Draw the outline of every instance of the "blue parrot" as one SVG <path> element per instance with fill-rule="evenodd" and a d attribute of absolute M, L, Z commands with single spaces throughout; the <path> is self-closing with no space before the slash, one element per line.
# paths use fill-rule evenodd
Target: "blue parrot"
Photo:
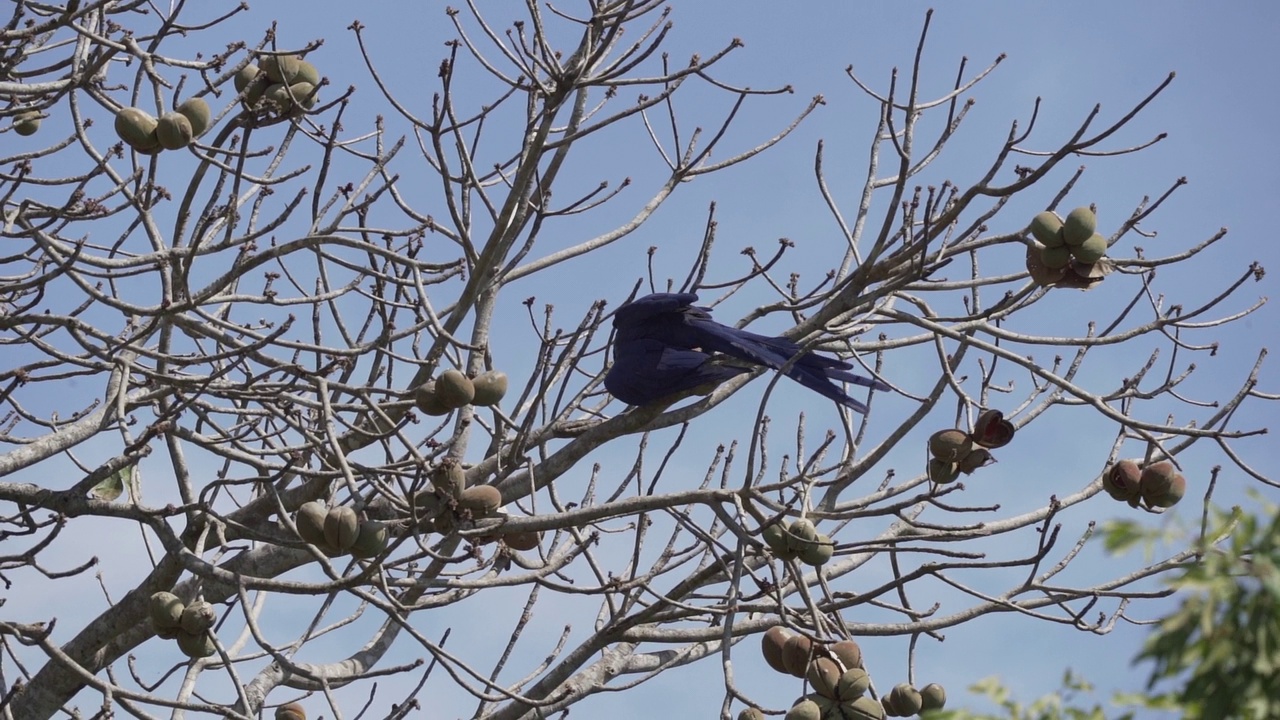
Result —
<path fill-rule="evenodd" d="M 801 346 L 787 338 L 766 336 L 726 326 L 712 320 L 709 309 L 692 305 L 699 297 L 693 293 L 656 293 L 639 298 L 619 308 L 612 321 L 616 332 L 613 343 L 614 361 L 604 380 L 605 388 L 618 399 L 632 405 L 643 405 L 676 393 L 710 383 L 720 383 L 752 369 L 713 361 L 711 353 L 718 352 L 749 363 L 779 369 L 801 351 Z M 890 390 L 885 383 L 849 372 L 853 366 L 844 361 L 810 352 L 801 356 L 787 372 L 788 377 L 834 401 L 860 413 L 867 413 L 866 405 L 848 395 L 832 381 L 842 381 L 879 390 Z"/>

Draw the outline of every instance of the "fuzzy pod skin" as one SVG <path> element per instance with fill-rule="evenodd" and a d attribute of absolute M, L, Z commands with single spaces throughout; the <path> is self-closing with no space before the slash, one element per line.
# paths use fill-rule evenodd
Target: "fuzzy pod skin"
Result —
<path fill-rule="evenodd" d="M 980 414 L 975 422 L 971 438 L 979 446 L 989 449 L 997 449 L 1008 445 L 1014 437 L 1016 430 L 1012 423 L 1006 419 L 1001 411 L 993 409 L 988 409 Z"/>
<path fill-rule="evenodd" d="M 824 534 L 819 534 L 812 543 L 806 545 L 798 551 L 798 556 L 801 561 L 811 566 L 816 567 L 823 565 L 830 560 L 834 552 L 834 544 L 830 537 Z"/>
<path fill-rule="evenodd" d="M 1065 246 L 1061 247 L 1044 247 L 1040 253 L 1040 261 L 1047 268 L 1054 270 L 1064 270 L 1069 265 L 1072 256 L 1069 248 Z"/>
<path fill-rule="evenodd" d="M 277 707 L 274 716 L 274 720 L 306 720 L 306 714 L 304 708 L 298 703 L 291 703 Z"/>
<path fill-rule="evenodd" d="M 431 380 L 415 389 L 415 406 L 427 415 L 436 416 L 447 415 L 452 409 L 441 400 L 437 391 L 437 384 L 435 380 Z"/>
<path fill-rule="evenodd" d="M 475 392 L 473 382 L 459 371 L 451 368 L 443 372 L 436 380 L 436 390 L 439 401 L 453 409 L 460 408 L 471 403 L 474 398 Z"/>
<path fill-rule="evenodd" d="M 973 448 L 973 442 L 966 431 L 955 429 L 948 429 L 934 432 L 928 440 L 928 448 L 933 458 L 949 462 L 957 462 L 971 452 Z"/>
<path fill-rule="evenodd" d="M 1148 465 L 1142 469 L 1139 482 L 1140 496 L 1149 508 L 1159 507 L 1164 508 L 1173 507 L 1185 494 L 1185 478 L 1179 473 L 1170 461 L 1166 460 Z"/>
<path fill-rule="evenodd" d="M 301 70 L 302 59 L 293 54 L 284 54 L 280 55 L 263 55 L 259 63 L 262 71 L 273 83 L 290 84 L 296 81 Z"/>
<path fill-rule="evenodd" d="M 359 532 L 359 518 L 352 508 L 345 506 L 337 506 L 329 509 L 324 522 L 324 536 L 328 545 L 340 552 L 347 552 L 355 542 Z"/>
<path fill-rule="evenodd" d="M 19 114 L 13 118 L 13 128 L 16 133 L 21 136 L 29 136 L 33 135 L 38 131 L 41 124 L 41 115 L 39 111 L 28 111 Z"/>
<path fill-rule="evenodd" d="M 737 716 L 737 720 L 766 720 L 766 717 L 760 709 L 753 707 L 743 708 Z"/>
<path fill-rule="evenodd" d="M 265 76 L 259 77 L 262 73 L 257 65 L 249 64 L 237 72 L 233 79 L 234 86 L 237 92 L 245 94 L 244 102 L 245 106 L 251 108 L 257 104 L 264 94 L 267 84 Z"/>
<path fill-rule="evenodd" d="M 1074 246 L 1080 245 L 1090 238 L 1096 231 L 1097 219 L 1095 213 L 1088 207 L 1079 207 L 1072 210 L 1064 220 L 1062 231 L 1063 239 L 1067 245 Z"/>
<path fill-rule="evenodd" d="M 209 602 L 198 600 L 187 605 L 182 613 L 180 622 L 182 630 L 186 633 L 194 635 L 200 635 L 212 628 L 217 618 L 216 610 Z"/>
<path fill-rule="evenodd" d="M 297 71 L 292 81 L 294 84 L 304 82 L 316 86 L 320 84 L 321 77 L 315 65 L 305 60 L 300 60 Z"/>
<path fill-rule="evenodd" d="M 274 83 L 266 87 L 264 91 L 263 96 L 266 102 L 272 105 L 275 111 L 280 114 L 285 114 L 292 110 L 294 103 L 289 86 L 279 83 Z"/>
<path fill-rule="evenodd" d="M 118 136 L 127 144 L 136 150 L 143 151 L 151 150 L 159 147 L 159 142 L 155 134 L 157 119 L 139 108 L 128 107 L 122 109 L 116 113 L 114 121 L 114 128 Z"/>
<path fill-rule="evenodd" d="M 967 475 L 970 475 L 977 470 L 995 461 L 990 452 L 984 448 L 976 448 L 963 458 L 956 466 L 959 471 Z"/>
<path fill-rule="evenodd" d="M 177 150 L 189 145 L 194 136 L 193 128 L 189 120 L 183 115 L 176 112 L 163 114 L 158 120 L 155 131 L 156 137 L 161 147 L 167 150 Z"/>
<path fill-rule="evenodd" d="M 1071 248 L 1071 253 L 1078 262 L 1088 265 L 1095 263 L 1105 256 L 1108 248 L 1106 238 L 1100 234 L 1095 233 L 1079 245 Z"/>
<path fill-rule="evenodd" d="M 177 112 L 187 118 L 192 130 L 194 137 L 200 137 L 210 126 L 212 115 L 208 104 L 203 98 L 193 97 L 185 101 L 177 107 Z"/>
<path fill-rule="evenodd" d="M 289 92 L 294 103 L 298 106 L 304 109 L 310 109 L 314 107 L 318 100 L 318 95 L 315 84 L 307 82 L 296 82 L 289 86 Z"/>
<path fill-rule="evenodd" d="M 928 468 L 928 476 L 931 481 L 940 485 L 948 484 L 955 481 L 959 477 L 960 473 L 959 467 L 957 463 L 945 461 L 934 458 L 929 461 Z"/>
<path fill-rule="evenodd" d="M 815 692 L 830 699 L 837 699 L 837 685 L 842 674 L 840 666 L 834 659 L 827 657 L 819 657 L 814 659 L 807 669 L 806 678 Z"/>
<path fill-rule="evenodd" d="M 429 476 L 429 480 L 439 495 L 460 500 L 464 489 L 466 485 L 465 472 L 460 463 L 450 458 L 446 458 L 434 467 Z"/>
<path fill-rule="evenodd" d="M 1060 232 L 1063 226 L 1063 221 L 1054 213 L 1050 211 L 1045 211 L 1036 215 L 1032 220 L 1029 227 L 1031 235 L 1039 242 L 1048 247 L 1057 247 L 1064 243 Z"/>
<path fill-rule="evenodd" d="M 860 667 L 856 667 L 845 670 L 838 679 L 836 685 L 836 696 L 839 701 L 850 702 L 863 696 L 870 687 L 870 678 L 868 673 Z"/>
<path fill-rule="evenodd" d="M 182 653 L 191 659 L 199 659 L 212 656 L 216 653 L 216 647 L 210 634 L 206 631 L 195 635 L 181 630 L 176 637 L 177 644 Z"/>
<path fill-rule="evenodd" d="M 479 406 L 493 406 L 498 404 L 505 395 L 508 389 L 508 378 L 506 374 L 500 371 L 492 370 L 480 374 L 471 380 L 473 388 L 473 395 L 472 404 Z"/>
<path fill-rule="evenodd" d="M 944 709 L 946 701 L 946 693 L 944 688 L 939 684 L 935 683 L 931 683 L 920 689 L 920 694 L 922 699 L 921 712 Z"/>
<path fill-rule="evenodd" d="M 1139 494 L 1141 471 L 1137 463 L 1132 460 L 1121 460 L 1111 466 L 1103 475 L 1103 489 L 1111 497 L 1116 500 L 1128 502 L 1137 498 Z"/>
<path fill-rule="evenodd" d="M 376 520 L 365 520 L 360 523 L 356 539 L 348 550 L 355 558 L 367 559 L 375 557 L 384 551 L 388 545 L 389 533 L 386 523 Z"/>
<path fill-rule="evenodd" d="M 459 508 L 470 511 L 474 517 L 483 517 L 493 514 L 502 504 L 501 492 L 495 487 L 491 485 L 478 485 L 464 490 L 458 500 Z"/>
<path fill-rule="evenodd" d="M 786 672 L 798 678 L 805 677 L 812 652 L 812 642 L 806 637 L 798 634 L 789 637 L 783 645 L 782 662 Z"/>
<path fill-rule="evenodd" d="M 148 606 L 148 612 L 152 627 L 158 632 L 163 631 L 173 631 L 180 627 L 185 606 L 181 600 L 172 593 L 161 591 L 150 595 Z"/>
<path fill-rule="evenodd" d="M 798 553 L 792 549 L 788 542 L 789 532 L 788 534 L 789 523 L 783 520 L 764 526 L 761 533 L 762 539 L 776 557 L 784 561 L 798 558 Z"/>
<path fill-rule="evenodd" d="M 817 703 L 810 699 L 806 698 L 798 702 L 793 707 L 789 709 L 785 716 L 785 720 L 821 720 L 823 714 L 821 709 Z"/>
<path fill-rule="evenodd" d="M 827 647 L 828 652 L 834 657 L 839 660 L 845 670 L 863 667 L 863 655 L 860 647 L 856 641 L 850 640 L 843 640 L 835 643 Z"/>
<path fill-rule="evenodd" d="M 847 718 L 855 720 L 883 720 L 886 716 L 885 708 L 879 702 L 868 696 L 863 696 L 849 703 L 842 704 L 842 710 Z"/>
<path fill-rule="evenodd" d="M 765 661 L 771 668 L 780 673 L 790 674 L 783 660 L 783 650 L 786 642 L 795 635 L 781 625 L 772 627 L 763 634 L 761 640 L 761 650 Z"/>
<path fill-rule="evenodd" d="M 299 507 L 294 521 L 299 535 L 303 541 L 323 549 L 329 546 L 324 533 L 324 527 L 328 511 L 324 504 L 319 501 L 310 501 Z"/>
<path fill-rule="evenodd" d="M 789 547 L 797 552 L 816 541 L 818 534 L 816 528 L 812 522 L 804 518 L 793 521 L 787 528 L 787 539 Z"/>
<path fill-rule="evenodd" d="M 896 710 L 895 714 L 905 717 L 913 716 L 920 712 L 922 705 L 922 697 L 920 692 L 906 682 L 894 686 L 886 698 L 885 710 Z"/>

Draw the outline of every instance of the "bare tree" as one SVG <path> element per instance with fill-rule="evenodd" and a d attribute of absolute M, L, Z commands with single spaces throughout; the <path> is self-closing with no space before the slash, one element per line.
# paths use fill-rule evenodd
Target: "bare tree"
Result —
<path fill-rule="evenodd" d="M 634 269 L 613 296 L 539 309 L 518 280 L 572 283 L 591 258 L 640 229 L 681 185 L 771 151 L 824 100 L 801 101 L 774 134 L 742 142 L 729 128 L 760 103 L 796 103 L 789 91 L 739 88 L 716 71 L 738 42 L 683 61 L 664 53 L 670 9 L 649 0 L 580 3 L 576 11 L 529 1 L 516 22 L 484 17 L 473 2 L 449 13 L 457 39 L 416 88 L 396 88 L 358 22 L 351 26 L 376 86 L 357 93 L 326 81 L 320 44 L 282 48 L 269 27 L 255 44 L 211 42 L 220 28 L 254 19 L 201 4 L 74 0 L 61 4 L 19 0 L 0 36 L 2 250 L 0 254 L 0 565 L 10 591 L 51 598 L 90 573 L 108 544 L 135 547 L 132 590 L 80 599 L 98 613 L 74 628 L 58 613 L 0 621 L 5 718 L 48 718 L 100 700 L 96 717 L 197 713 L 252 719 L 272 708 L 338 717 L 407 716 L 425 701 L 497 719 L 552 717 L 596 693 L 624 690 L 701 660 L 723 667 L 723 718 L 747 705 L 786 709 L 735 682 L 735 662 L 761 664 L 757 641 L 774 625 L 810 640 L 802 674 L 836 641 L 883 634 L 910 641 L 906 669 L 865 661 L 877 697 L 913 675 L 919 639 L 990 613 L 1016 613 L 1103 634 L 1150 592 L 1140 581 L 1195 561 L 1192 548 L 1087 587 L 1059 580 L 1090 534 L 1064 538 L 1056 516 L 1070 506 L 1138 496 L 1125 471 L 1160 466 L 1176 486 L 1178 456 L 1197 443 L 1214 447 L 1231 474 L 1275 485 L 1232 449 L 1235 439 L 1264 431 L 1230 424 L 1244 401 L 1277 399 L 1255 389 L 1262 358 L 1236 392 L 1209 405 L 1178 394 L 1192 370 L 1184 356 L 1212 357 L 1208 334 L 1250 313 L 1226 302 L 1263 271 L 1252 265 L 1201 307 L 1181 306 L 1155 280 L 1158 267 L 1195 261 L 1226 232 L 1161 258 L 1124 252 L 1178 185 L 1161 190 L 1107 232 L 1102 259 L 1061 248 L 1054 218 L 1037 216 L 1043 248 L 1005 204 L 1024 191 L 1047 211 L 1066 210 L 1080 169 L 1047 186 L 1063 161 L 1141 151 L 1111 142 L 1170 81 L 1109 121 L 1095 109 L 1066 142 L 1047 150 L 1034 143 L 1035 107 L 968 186 L 919 180 L 963 129 L 973 90 L 992 68 L 958 67 L 952 92 L 921 97 L 923 32 L 910 71 L 877 89 L 851 73 L 849 88 L 881 104 L 861 193 L 829 188 L 821 145 L 815 157 L 817 185 L 846 241 L 824 261 L 831 273 L 810 287 L 778 275 L 789 241 L 736 273 L 718 259 L 713 207 L 696 264 L 681 281 L 647 277 L 650 289 L 701 291 L 713 304 L 735 294 L 757 305 L 737 326 L 781 316 L 803 346 L 852 359 L 895 388 L 871 397 L 871 412 L 811 438 L 804 417 L 780 430 L 768 413 L 779 374 L 758 371 L 696 394 L 629 409 L 603 391 L 612 310 L 647 290 Z M 1031 421 L 1073 406 L 1118 429 L 1098 471 L 1029 513 L 966 505 L 963 479 Z M 1017 321 L 1049 296 L 1109 292 L 1115 312 L 1078 337 L 1039 332 Z M 768 386 L 749 435 L 705 453 L 681 445 L 755 377 Z M 647 147 L 667 170 L 637 203 L 629 172 L 599 149 Z M 716 124 L 689 122 L 678 100 L 690 92 L 721 94 L 727 109 Z M 1112 347 L 1125 348 L 1129 371 L 1104 387 L 1078 378 Z M 563 602 L 582 619 L 550 631 L 542 618 Z M 898 377 L 885 359 L 914 353 L 916 372 Z M 386 102 L 388 116 L 353 123 L 360 105 Z M 695 487 L 655 487 L 664 475 L 699 474 Z M 887 560 L 888 580 L 864 580 L 858 570 Z M 909 446 L 919 463 L 890 464 L 890 451 Z M 1178 498 L 1145 491 L 1149 513 Z M 939 582 L 964 600 L 934 605 Z M 996 557 L 972 543 L 1007 537 Z M 987 572 L 1005 583 L 996 593 L 980 587 Z M 477 649 L 500 630 L 498 652 Z"/>

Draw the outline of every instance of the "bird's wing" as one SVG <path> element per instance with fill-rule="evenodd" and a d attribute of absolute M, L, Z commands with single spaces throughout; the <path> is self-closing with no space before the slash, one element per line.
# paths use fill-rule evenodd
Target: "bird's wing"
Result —
<path fill-rule="evenodd" d="M 623 328 L 635 326 L 645 322 L 661 314 L 675 312 L 697 300 L 697 295 L 693 293 L 656 293 L 638 298 L 618 308 L 614 315 L 613 324 L 615 328 Z"/>
<path fill-rule="evenodd" d="M 700 351 L 672 348 L 655 339 L 638 339 L 614 344 L 615 361 L 605 378 L 604 384 L 611 394 L 630 405 L 643 405 L 673 394 L 709 383 L 720 383 L 748 370 L 711 362 L 708 354 Z"/>

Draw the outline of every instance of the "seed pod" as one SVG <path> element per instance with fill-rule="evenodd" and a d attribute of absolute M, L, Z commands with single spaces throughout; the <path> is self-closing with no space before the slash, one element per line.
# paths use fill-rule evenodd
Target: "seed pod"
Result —
<path fill-rule="evenodd" d="M 275 714 L 275 720 L 306 720 L 306 714 L 304 708 L 298 703 L 290 703 L 277 707 Z"/>
<path fill-rule="evenodd" d="M 1078 207 L 1071 211 L 1064 220 L 1062 231 L 1063 241 L 1070 246 L 1077 246 L 1089 239 L 1096 231 L 1097 217 L 1089 207 Z"/>
<path fill-rule="evenodd" d="M 801 700 L 790 709 L 785 716 L 785 720 L 821 720 L 823 714 L 821 709 L 815 701 L 806 698 Z"/>
<path fill-rule="evenodd" d="M 432 485 L 439 495 L 460 500 L 466 484 L 465 473 L 460 463 L 450 458 L 445 458 L 432 469 L 429 478 Z"/>
<path fill-rule="evenodd" d="M 845 671 L 846 670 L 863 667 L 863 655 L 860 647 L 856 641 L 850 640 L 845 640 L 834 643 L 827 648 L 830 653 L 840 661 Z"/>
<path fill-rule="evenodd" d="M 185 101 L 177 108 L 177 112 L 187 118 L 192 129 L 193 137 L 200 137 L 208 128 L 211 121 L 211 111 L 207 102 L 203 98 L 193 97 Z"/>
<path fill-rule="evenodd" d="M 801 561 L 811 566 L 818 567 L 830 560 L 834 552 L 834 544 L 830 537 L 824 534 L 819 534 L 812 543 L 806 545 L 798 551 L 798 556 Z"/>
<path fill-rule="evenodd" d="M 210 603 L 202 600 L 197 600 L 187 605 L 183 611 L 180 622 L 183 632 L 194 635 L 201 634 L 210 629 L 216 621 L 217 616 L 216 611 Z"/>
<path fill-rule="evenodd" d="M 806 675 L 808 682 L 818 694 L 833 699 L 837 699 L 837 685 L 842 674 L 839 664 L 833 659 L 826 657 L 818 657 L 809 665 Z"/>
<path fill-rule="evenodd" d="M 818 534 L 816 528 L 812 522 L 804 518 L 793 521 L 787 528 L 787 536 L 788 546 L 793 550 L 797 552 L 816 541 Z"/>
<path fill-rule="evenodd" d="M 928 443 L 929 451 L 934 458 L 949 462 L 957 462 L 968 454 L 973 448 L 973 443 L 968 433 L 958 429 L 949 429 L 935 432 L 929 439 Z"/>
<path fill-rule="evenodd" d="M 531 551 L 535 549 L 539 546 L 541 538 L 541 533 L 534 531 L 523 531 L 521 532 L 507 533 L 502 535 L 501 538 L 506 545 L 513 550 L 522 551 Z"/>
<path fill-rule="evenodd" d="M 1107 248 L 1107 239 L 1099 233 L 1095 233 L 1079 245 L 1071 248 L 1071 252 L 1078 262 L 1090 265 L 1097 262 L 1106 254 Z"/>
<path fill-rule="evenodd" d="M 931 481 L 939 485 L 948 484 L 955 481 L 959 476 L 960 472 L 957 463 L 945 461 L 934 458 L 929 461 L 928 468 L 928 476 Z"/>
<path fill-rule="evenodd" d="M 210 634 L 206 631 L 195 635 L 181 630 L 176 637 L 177 644 L 182 653 L 193 660 L 213 656 L 216 652 L 216 647 Z"/>
<path fill-rule="evenodd" d="M 789 672 L 783 661 L 783 650 L 787 640 L 795 636 L 783 626 L 778 625 L 770 628 L 762 635 L 761 642 L 762 654 L 767 664 L 776 671 L 784 674 Z"/>
<path fill-rule="evenodd" d="M 736 720 L 766 720 L 765 716 L 760 709 L 753 707 L 743 708 L 738 715 Z"/>
<path fill-rule="evenodd" d="M 297 80 L 301 70 L 302 60 L 295 54 L 283 54 L 281 55 L 263 55 L 260 62 L 262 72 L 274 83 L 285 84 L 291 84 Z"/>
<path fill-rule="evenodd" d="M 994 458 L 989 451 L 983 448 L 976 448 L 962 459 L 956 466 L 959 471 L 967 475 L 971 474 L 978 469 L 994 462 Z"/>
<path fill-rule="evenodd" d="M 246 107 L 251 108 L 257 104 L 262 97 L 268 84 L 266 76 L 262 75 L 257 65 L 249 64 L 236 73 L 233 80 L 237 93 L 245 93 L 244 103 Z"/>
<path fill-rule="evenodd" d="M 415 389 L 415 404 L 417 408 L 428 415 L 437 416 L 442 416 L 447 414 L 453 409 L 441 401 L 437 392 L 437 384 L 435 380 L 431 380 Z"/>
<path fill-rule="evenodd" d="M 190 143 L 194 136 L 192 125 L 184 115 L 175 112 L 163 114 L 158 120 L 155 131 L 156 137 L 161 147 L 168 150 L 176 150 L 185 147 Z"/>
<path fill-rule="evenodd" d="M 451 368 L 443 372 L 436 380 L 436 390 L 439 401 L 453 409 L 460 408 L 472 402 L 475 392 L 472 382 L 458 370 Z"/>
<path fill-rule="evenodd" d="M 1015 429 L 1012 423 L 1005 418 L 1000 410 L 988 409 L 980 414 L 975 423 L 971 438 L 979 446 L 989 449 L 997 449 L 1009 444 L 1015 435 Z"/>
<path fill-rule="evenodd" d="M 14 131 L 21 136 L 30 136 L 35 134 L 39 129 L 41 122 L 41 115 L 39 111 L 34 110 L 21 113 L 15 116 L 13 122 Z"/>
<path fill-rule="evenodd" d="M 936 683 L 931 683 L 920 689 L 920 694 L 922 699 L 921 712 L 944 709 L 946 701 L 946 693 L 944 687 Z"/>
<path fill-rule="evenodd" d="M 293 97 L 288 86 L 280 83 L 276 83 L 267 86 L 264 92 L 263 96 L 266 102 L 270 104 L 277 113 L 281 114 L 285 114 L 292 110 L 294 103 Z"/>
<path fill-rule="evenodd" d="M 464 490 L 458 500 L 459 508 L 470 511 L 475 518 L 483 517 L 493 514 L 502 504 L 501 492 L 495 487 L 491 485 L 478 485 Z"/>
<path fill-rule="evenodd" d="M 799 678 L 805 677 L 812 649 L 812 643 L 806 636 L 796 634 L 790 637 L 783 643 L 782 663 L 787 673 Z"/>
<path fill-rule="evenodd" d="M 1138 497 L 1140 484 L 1141 471 L 1136 462 L 1129 460 L 1121 460 L 1111 466 L 1103 476 L 1103 488 L 1113 499 L 1121 501 L 1129 501 Z"/>
<path fill-rule="evenodd" d="M 920 712 L 922 704 L 922 694 L 909 684 L 901 683 L 894 686 L 886 698 L 887 704 L 884 709 L 889 710 L 896 709 L 896 714 L 907 718 Z"/>
<path fill-rule="evenodd" d="M 295 519 L 295 524 L 299 536 L 303 541 L 323 549 L 329 546 L 324 533 L 324 527 L 328 510 L 321 501 L 310 501 L 299 507 Z"/>
<path fill-rule="evenodd" d="M 305 60 L 300 60 L 297 72 L 293 80 L 294 83 L 305 82 L 315 86 L 320 84 L 320 76 L 316 67 L 311 63 Z"/>
<path fill-rule="evenodd" d="M 1171 507 L 1179 501 L 1185 493 L 1185 479 L 1176 469 L 1170 461 L 1165 460 L 1147 466 L 1142 469 L 1139 485 L 1141 498 L 1146 504 L 1148 508 L 1160 507 L 1165 508 Z"/>
<path fill-rule="evenodd" d="M 1047 268 L 1056 270 L 1065 269 L 1071 260 L 1071 255 L 1070 250 L 1065 246 L 1060 247 L 1044 247 L 1040 253 L 1040 262 Z"/>
<path fill-rule="evenodd" d="M 798 553 L 791 548 L 788 542 L 789 535 L 788 530 L 789 525 L 784 519 L 763 527 L 761 534 L 762 539 L 774 554 L 780 559 L 785 561 L 794 559 L 798 557 Z"/>
<path fill-rule="evenodd" d="M 500 371 L 492 370 L 481 374 L 472 379 L 474 394 L 472 403 L 478 406 L 490 406 L 497 405 L 504 396 L 508 388 L 508 378 L 506 374 Z"/>
<path fill-rule="evenodd" d="M 842 704 L 842 711 L 849 720 L 884 720 L 886 713 L 881 703 L 868 696 L 863 696 L 849 703 Z"/>
<path fill-rule="evenodd" d="M 1066 272 L 1066 268 L 1050 268 L 1043 263 L 1042 254 L 1045 247 L 1037 243 L 1032 243 L 1028 245 L 1026 254 L 1025 265 L 1032 280 L 1042 287 L 1051 287 L 1061 280 Z"/>
<path fill-rule="evenodd" d="M 359 532 L 359 520 L 354 510 L 347 506 L 337 506 L 329 509 L 324 522 L 324 536 L 327 543 L 339 552 L 346 552 L 354 544 Z"/>
<path fill-rule="evenodd" d="M 845 670 L 839 677 L 836 684 L 836 698 L 842 701 L 852 701 L 864 695 L 870 687 L 870 681 L 869 674 L 859 666 Z"/>
<path fill-rule="evenodd" d="M 429 517 L 437 512 L 442 504 L 439 496 L 434 489 L 426 489 L 418 492 L 413 496 L 412 501 L 413 510 L 415 517 L 420 518 Z"/>
<path fill-rule="evenodd" d="M 307 82 L 296 82 L 289 86 L 289 92 L 293 102 L 297 105 L 305 109 L 310 109 L 315 106 L 318 100 L 318 95 L 314 84 Z"/>
<path fill-rule="evenodd" d="M 1048 247 L 1056 247 L 1063 244 L 1061 233 L 1063 222 L 1056 214 L 1050 211 L 1045 211 L 1036 215 L 1032 220 L 1029 227 L 1032 236 L 1039 242 Z"/>
<path fill-rule="evenodd" d="M 179 628 L 181 624 L 181 620 L 185 607 L 181 600 L 173 593 L 161 591 L 153 594 L 149 597 L 148 612 L 152 627 L 158 632 L 162 630 L 173 630 Z"/>
<path fill-rule="evenodd" d="M 149 114 L 138 108 L 128 107 L 122 109 L 115 114 L 114 128 L 118 136 L 135 150 L 143 151 L 159 148 L 159 141 L 156 136 L 157 120 Z"/>
<path fill-rule="evenodd" d="M 377 520 L 365 520 L 360 523 L 356 539 L 349 549 L 350 553 L 356 558 L 367 559 L 377 556 L 385 550 L 388 544 L 389 534 L 386 524 Z"/>

